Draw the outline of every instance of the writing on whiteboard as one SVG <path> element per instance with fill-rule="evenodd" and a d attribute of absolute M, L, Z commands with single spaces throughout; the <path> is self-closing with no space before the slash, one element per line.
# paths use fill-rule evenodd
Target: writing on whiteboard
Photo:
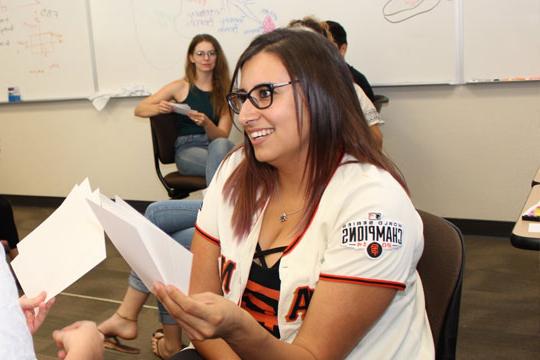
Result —
<path fill-rule="evenodd" d="M 19 2 L 7 1 L 0 1 L 0 48 L 5 58 L 20 59 L 15 63 L 24 68 L 24 72 L 33 75 L 40 75 L 59 70 L 62 65 L 54 55 L 57 50 L 64 42 L 64 34 L 59 28 L 62 15 L 58 10 L 51 6 L 42 5 L 40 1 Z"/>
<path fill-rule="evenodd" d="M 132 20 L 132 25 L 135 30 L 137 45 L 146 63 L 157 69 L 165 69 L 178 65 L 178 53 L 182 51 L 171 44 L 171 51 L 165 57 L 160 45 L 164 41 L 179 40 L 188 41 L 197 34 L 202 33 L 215 34 L 222 44 L 227 35 L 240 36 L 240 38 L 251 39 L 256 35 L 274 30 L 277 26 L 278 18 L 277 13 L 268 8 L 271 4 L 262 5 L 258 2 L 253 0 L 233 0 L 227 1 L 217 0 L 197 1 L 191 0 L 158 2 L 149 6 L 147 0 L 133 0 L 129 3 Z"/>
<path fill-rule="evenodd" d="M 440 4 L 441 0 L 388 0 L 384 5 L 382 11 L 385 20 L 391 23 L 400 23 L 413 18 L 419 15 L 428 13 L 435 9 Z"/>

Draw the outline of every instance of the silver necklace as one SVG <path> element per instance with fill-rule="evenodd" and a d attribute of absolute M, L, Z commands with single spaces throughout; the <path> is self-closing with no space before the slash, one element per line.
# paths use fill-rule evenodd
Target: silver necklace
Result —
<path fill-rule="evenodd" d="M 289 216 L 293 215 L 299 212 L 303 209 L 303 207 L 299 209 L 291 212 L 286 212 L 284 209 L 279 216 L 279 220 L 281 223 L 285 223 L 288 220 Z M 280 197 L 279 188 L 277 188 L 277 193 L 279 199 Z M 280 201 L 277 202 L 280 203 Z"/>
<path fill-rule="evenodd" d="M 279 219 L 280 222 L 283 223 L 287 221 L 289 216 L 297 213 L 303 209 L 298 209 L 298 210 L 291 212 L 288 213 L 284 211 L 280 214 Z"/>

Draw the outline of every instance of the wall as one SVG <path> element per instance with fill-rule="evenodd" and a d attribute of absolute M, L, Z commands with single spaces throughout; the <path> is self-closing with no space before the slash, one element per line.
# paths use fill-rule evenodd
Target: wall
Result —
<path fill-rule="evenodd" d="M 530 189 L 530 183 L 540 164 L 540 82 L 523 83 L 452 86 L 438 86 L 390 88 L 376 90 L 390 97 L 390 103 L 382 112 L 387 120 L 384 130 L 386 150 L 400 167 L 409 183 L 416 206 L 446 217 L 489 220 L 514 221 L 521 209 Z"/>
<path fill-rule="evenodd" d="M 507 221 L 515 221 L 529 190 L 531 180 L 540 165 L 540 82 L 487 84 L 459 86 L 417 86 L 378 88 L 374 92 L 387 95 L 391 102 L 381 110 L 387 123 L 383 126 L 386 150 L 400 167 L 408 180 L 416 206 L 444 217 Z M 102 112 L 95 111 L 88 101 L 81 100 L 0 105 L 0 193 L 9 194 L 45 196 L 65 196 L 74 184 L 88 176 L 94 186 L 111 196 L 115 194 L 129 200 L 158 200 L 167 198 L 154 172 L 148 120 L 133 117 L 132 111 L 139 99 L 113 99 Z"/>

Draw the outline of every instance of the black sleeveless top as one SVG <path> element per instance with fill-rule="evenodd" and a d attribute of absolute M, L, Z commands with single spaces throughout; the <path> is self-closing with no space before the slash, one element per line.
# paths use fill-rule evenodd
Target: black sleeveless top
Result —
<path fill-rule="evenodd" d="M 271 268 L 268 268 L 264 259 L 266 255 L 284 251 L 286 246 L 279 247 L 262 251 L 258 242 L 254 256 L 247 284 L 242 297 L 241 307 L 250 313 L 258 323 L 271 333 L 275 337 L 279 339 L 280 335 L 277 319 L 280 289 L 279 266 L 281 259 L 274 264 Z"/>
<path fill-rule="evenodd" d="M 194 85 L 191 85 L 187 97 L 183 102 L 189 105 L 192 109 L 206 114 L 213 123 L 217 125 L 219 120 L 219 118 L 214 113 L 211 100 L 211 92 L 202 91 Z M 178 136 L 198 134 L 205 134 L 204 128 L 198 126 L 187 116 L 180 114 L 176 114 L 177 116 L 176 127 Z"/>

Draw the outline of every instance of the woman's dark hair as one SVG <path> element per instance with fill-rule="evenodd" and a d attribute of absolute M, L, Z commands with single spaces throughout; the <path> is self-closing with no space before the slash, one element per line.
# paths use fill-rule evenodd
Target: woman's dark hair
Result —
<path fill-rule="evenodd" d="M 194 55 L 195 47 L 200 43 L 204 41 L 211 43 L 216 53 L 216 63 L 213 71 L 212 84 L 212 91 L 211 100 L 215 116 L 219 117 L 223 112 L 227 110 L 226 97 L 227 91 L 230 86 L 230 74 L 227 60 L 220 44 L 212 35 L 206 34 L 197 34 L 191 41 L 187 51 L 185 65 L 185 75 L 186 79 L 190 85 L 193 85 L 196 79 L 196 65 L 190 61 L 190 55 Z"/>
<path fill-rule="evenodd" d="M 232 91 L 242 67 L 257 54 L 265 52 L 277 56 L 283 64 L 292 80 L 296 80 L 293 87 L 299 136 L 304 118 L 310 122 L 308 140 L 308 153 L 303 175 L 307 182 L 306 192 L 307 208 L 298 227 L 299 231 L 305 228 L 314 214 L 324 191 L 341 161 L 344 153 L 352 155 L 358 162 L 372 164 L 389 172 L 406 190 L 406 185 L 393 163 L 379 151 L 364 117 L 353 84 L 350 80 L 350 71 L 335 46 L 318 35 L 310 31 L 290 29 L 280 29 L 256 37 L 240 57 L 233 74 Z M 275 168 L 268 164 L 257 161 L 249 138 L 244 133 L 244 143 L 242 147 L 245 157 L 226 182 L 224 189 L 225 197 L 234 205 L 233 226 L 235 235 L 240 238 L 250 230 L 253 215 L 263 208 L 267 200 L 275 191 L 277 175 Z"/>

